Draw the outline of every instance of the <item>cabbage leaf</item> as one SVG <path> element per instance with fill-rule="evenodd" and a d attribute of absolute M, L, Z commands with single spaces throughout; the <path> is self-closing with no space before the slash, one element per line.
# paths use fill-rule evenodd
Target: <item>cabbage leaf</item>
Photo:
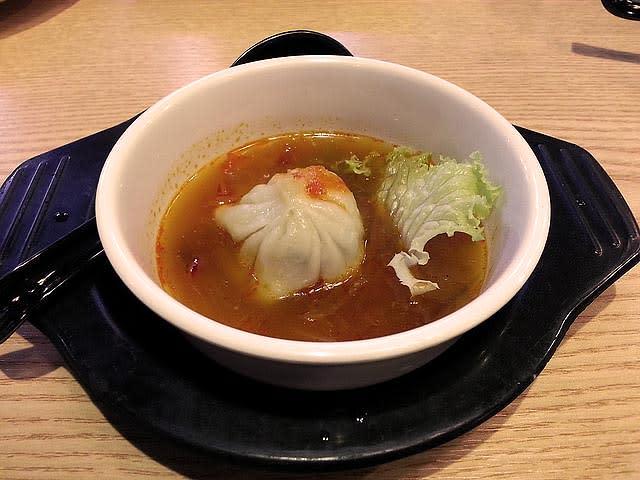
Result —
<path fill-rule="evenodd" d="M 434 163 L 430 153 L 417 153 L 405 147 L 397 147 L 387 157 L 384 177 L 378 192 L 378 199 L 389 214 L 400 233 L 402 242 L 407 251 L 396 254 L 388 265 L 392 267 L 402 284 L 410 288 L 412 296 L 419 295 L 438 288 L 436 283 L 415 278 L 409 267 L 416 265 L 425 265 L 430 258 L 425 249 L 427 242 L 436 236 L 445 233 L 450 237 L 456 232 L 466 233 L 475 241 L 484 239 L 482 221 L 489 216 L 501 192 L 501 188 L 490 183 L 479 152 L 472 153 L 467 162 L 459 162 L 452 158 L 440 156 L 439 161 Z"/>

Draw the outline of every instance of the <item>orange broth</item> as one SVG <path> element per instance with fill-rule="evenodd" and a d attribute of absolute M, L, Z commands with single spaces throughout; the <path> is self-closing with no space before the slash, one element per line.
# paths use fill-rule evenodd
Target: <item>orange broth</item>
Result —
<path fill-rule="evenodd" d="M 383 336 L 422 326 L 455 311 L 478 295 L 485 277 L 487 254 L 485 241 L 473 242 L 468 235 L 458 233 L 451 237 L 440 235 L 429 242 L 426 249 L 432 257 L 426 266 L 412 268 L 416 276 L 438 282 L 440 289 L 412 298 L 408 288 L 400 284 L 392 268 L 387 265 L 395 253 L 403 250 L 397 229 L 374 199 L 384 167 L 385 156 L 394 146 L 379 140 L 359 135 L 314 132 L 289 134 L 263 139 L 234 150 L 214 160 L 183 185 L 168 209 L 161 223 L 156 245 L 158 272 L 163 288 L 182 303 L 208 317 L 233 327 L 271 337 L 310 341 L 348 341 Z M 253 293 L 257 284 L 250 269 L 239 260 L 240 244 L 235 244 L 226 231 L 214 221 L 214 211 L 218 205 L 236 202 L 257 184 L 265 183 L 276 173 L 311 165 L 322 165 L 341 176 L 354 195 L 365 226 L 366 252 L 360 271 L 341 284 L 328 289 L 310 288 L 288 298 L 272 302 L 260 301 Z M 370 177 L 347 172 L 344 161 L 354 155 L 362 159 L 369 155 Z"/>

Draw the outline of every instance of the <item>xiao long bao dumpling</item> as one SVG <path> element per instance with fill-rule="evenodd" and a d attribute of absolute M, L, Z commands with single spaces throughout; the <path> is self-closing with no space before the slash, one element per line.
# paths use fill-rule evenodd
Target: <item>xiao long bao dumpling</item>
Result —
<path fill-rule="evenodd" d="M 364 229 L 356 203 L 352 193 L 341 178 L 324 167 L 316 165 L 276 174 L 265 184 L 257 185 L 236 204 L 220 206 L 215 213 L 216 221 L 227 230 L 235 242 L 243 242 L 240 252 L 244 262 L 252 267 L 258 284 L 256 293 L 263 298 L 273 300 L 288 296 L 320 282 L 327 285 L 345 280 L 360 264 L 364 255 Z"/>

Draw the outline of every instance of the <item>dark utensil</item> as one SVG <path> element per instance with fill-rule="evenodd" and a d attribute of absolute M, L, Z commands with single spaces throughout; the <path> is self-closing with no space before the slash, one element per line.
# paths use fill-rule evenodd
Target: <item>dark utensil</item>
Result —
<path fill-rule="evenodd" d="M 0 279 L 0 343 L 4 342 L 16 329 L 34 313 L 45 307 L 75 277 L 83 273 L 103 253 L 94 218 L 18 266 L 10 273 Z"/>
<path fill-rule="evenodd" d="M 624 19 L 635 20 L 640 20 L 640 0 L 602 0 L 603 5 L 607 11 L 614 15 Z"/>

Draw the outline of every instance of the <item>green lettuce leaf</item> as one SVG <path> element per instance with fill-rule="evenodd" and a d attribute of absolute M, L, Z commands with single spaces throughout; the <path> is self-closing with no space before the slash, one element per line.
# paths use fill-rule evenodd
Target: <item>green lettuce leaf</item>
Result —
<path fill-rule="evenodd" d="M 452 236 L 456 232 L 462 232 L 470 235 L 474 241 L 485 239 L 481 222 L 488 217 L 502 189 L 490 183 L 479 152 L 472 153 L 468 162 L 460 162 L 448 157 L 441 157 L 437 163 L 432 163 L 432 154 L 420 154 L 399 146 L 387 156 L 385 174 L 378 193 L 378 199 L 387 211 L 400 232 L 402 242 L 407 251 L 397 254 L 389 263 L 402 283 L 410 288 L 412 295 L 418 295 L 437 288 L 437 284 L 414 278 L 408 267 L 418 264 L 423 265 L 430 259 L 425 247 L 429 240 L 442 233 Z"/>
<path fill-rule="evenodd" d="M 351 157 L 344 160 L 345 168 L 350 172 L 359 175 L 371 176 L 371 170 L 368 163 L 371 157 L 367 156 L 361 161 L 356 155 L 351 155 Z"/>

